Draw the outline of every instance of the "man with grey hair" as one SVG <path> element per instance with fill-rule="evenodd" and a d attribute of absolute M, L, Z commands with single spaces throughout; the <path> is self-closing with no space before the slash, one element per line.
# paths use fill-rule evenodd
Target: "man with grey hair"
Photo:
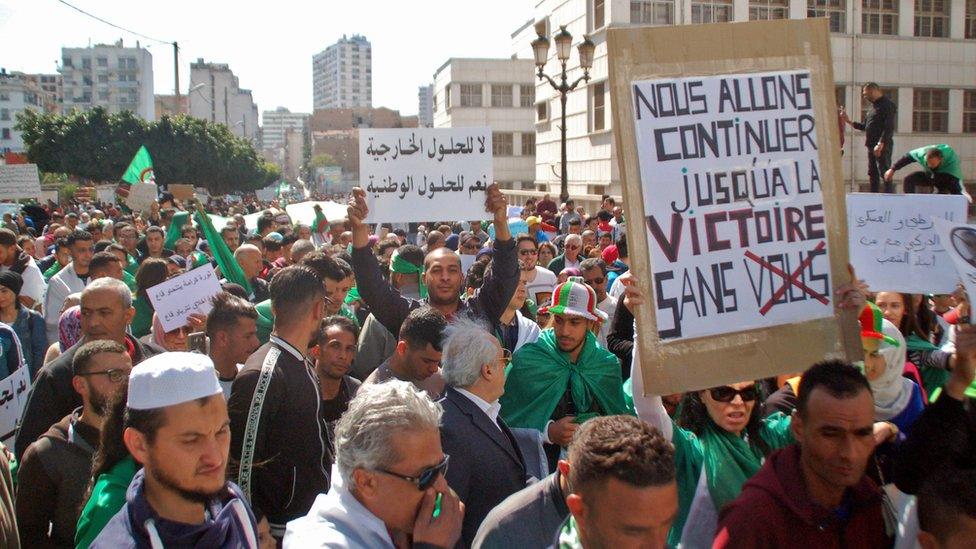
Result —
<path fill-rule="evenodd" d="M 134 365 L 165 350 L 151 343 L 144 343 L 128 334 L 127 330 L 135 311 L 132 305 L 132 295 L 123 281 L 107 277 L 94 280 L 88 284 L 81 294 L 81 321 L 82 339 L 74 346 L 68 349 L 55 360 L 45 365 L 39 370 L 22 416 L 22 420 L 15 444 L 16 456 L 20 459 L 27 447 L 50 428 L 73 410 L 82 405 L 80 397 L 72 385 L 73 372 L 72 363 L 77 349 L 85 342 L 99 340 L 110 340 L 122 344 Z"/>
<path fill-rule="evenodd" d="M 442 414 L 441 407 L 410 383 L 394 379 L 381 384 L 363 385 L 335 429 L 335 461 L 329 493 L 318 495 L 309 513 L 288 523 L 283 544 L 285 548 L 342 547 L 353 549 L 393 548 L 407 546 L 418 548 L 452 548 L 460 536 L 464 506 L 443 477 L 448 465 L 449 456 L 442 452 L 438 430 Z"/>
<path fill-rule="evenodd" d="M 452 465 L 446 474 L 447 482 L 466 505 L 462 534 L 463 546 L 470 546 L 481 523 L 489 511 L 508 497 L 526 486 L 526 466 L 515 437 L 499 416 L 500 406 L 498 401 L 505 389 L 505 371 L 511 359 L 511 353 L 502 348 L 486 327 L 472 320 L 459 317 L 449 326 L 442 353 L 442 372 L 447 388 L 440 403 L 444 410 L 441 431 L 441 443 L 445 452 L 452 456 Z"/>
<path fill-rule="evenodd" d="M 298 264 L 305 255 L 315 250 L 315 245 L 310 240 L 302 239 L 298 239 L 292 246 L 290 251 L 289 264 Z"/>
<path fill-rule="evenodd" d="M 580 255 L 582 251 L 583 243 L 582 237 L 577 234 L 570 234 L 566 236 L 564 243 L 564 252 L 553 259 L 549 264 L 547 268 L 557 275 L 562 272 L 564 268 L 579 268 L 581 259 Z"/>

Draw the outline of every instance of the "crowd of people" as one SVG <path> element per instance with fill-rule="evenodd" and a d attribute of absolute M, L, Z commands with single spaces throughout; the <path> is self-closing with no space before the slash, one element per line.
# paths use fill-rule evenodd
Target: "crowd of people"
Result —
<path fill-rule="evenodd" d="M 966 547 L 976 534 L 976 336 L 966 295 L 905 295 L 855 281 L 835 288 L 835 305 L 858 313 L 864 360 L 782 365 L 794 375 L 756 379 L 674 395 L 645 395 L 633 312 L 647 300 L 647 283 L 630 272 L 625 209 L 607 196 L 595 212 L 546 197 L 526 202 L 514 223 L 506 196 L 493 184 L 486 192 L 486 221 L 369 225 L 366 195 L 354 188 L 344 219 L 294 220 L 276 203 L 214 201 L 204 209 L 227 220 L 217 228 L 201 208 L 164 193 L 147 213 L 105 204 L 50 204 L 7 217 L 0 236 L 0 379 L 26 367 L 33 382 L 13 446 L 0 451 L 0 545 L 7 547 L 291 547 L 415 548 L 794 547 Z M 223 278 L 207 314 L 191 314 L 183 326 L 167 332 L 149 297 L 151 287 L 211 262 Z M 909 156 L 920 163 L 949 153 L 937 147 Z M 243 215 L 257 213 L 255 227 L 247 226 Z"/>

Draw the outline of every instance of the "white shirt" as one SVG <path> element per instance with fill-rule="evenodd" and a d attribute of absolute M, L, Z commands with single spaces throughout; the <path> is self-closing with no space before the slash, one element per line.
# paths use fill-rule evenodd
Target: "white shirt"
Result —
<path fill-rule="evenodd" d="M 552 271 L 540 266 L 536 266 L 534 270 L 535 274 L 534 279 L 526 283 L 527 296 L 541 306 L 540 294 L 547 294 L 551 295 L 557 282 L 557 276 Z"/>
<path fill-rule="evenodd" d="M 34 300 L 35 304 L 43 304 L 45 293 L 47 289 L 47 284 L 44 279 L 42 274 L 33 257 L 31 257 L 25 270 L 21 274 L 23 281 L 23 285 L 19 295 L 28 297 Z M 0 267 L 0 272 L 9 270 L 9 267 Z"/>
<path fill-rule="evenodd" d="M 612 327 L 614 317 L 618 301 L 613 297 L 612 298 L 609 294 L 604 300 L 597 304 L 596 308 L 601 311 L 607 314 L 607 320 L 603 322 L 597 336 L 598 341 L 605 349 L 607 346 L 607 338 Z"/>
<path fill-rule="evenodd" d="M 62 306 L 68 295 L 83 291 L 87 283 L 77 275 L 72 262 L 62 269 L 50 279 L 44 305 L 44 312 L 48 341 L 55 342 L 59 340 L 58 324 Z"/>
<path fill-rule="evenodd" d="M 478 396 L 462 388 L 454 387 L 454 390 L 467 398 L 471 401 L 488 416 L 492 423 L 498 426 L 497 420 L 500 410 L 500 405 L 497 400 L 493 403 L 489 403 Z"/>

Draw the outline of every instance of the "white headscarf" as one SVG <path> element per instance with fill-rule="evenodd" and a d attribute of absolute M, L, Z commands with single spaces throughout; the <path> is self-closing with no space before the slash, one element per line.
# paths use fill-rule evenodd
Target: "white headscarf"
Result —
<path fill-rule="evenodd" d="M 898 342 L 897 346 L 882 341 L 879 351 L 885 361 L 885 371 L 876 379 L 869 382 L 872 389 L 875 406 L 875 420 L 880 421 L 886 421 L 900 414 L 908 405 L 912 397 L 914 382 L 902 376 L 906 362 L 907 346 L 906 341 L 896 326 L 888 320 L 882 320 L 882 333 Z"/>

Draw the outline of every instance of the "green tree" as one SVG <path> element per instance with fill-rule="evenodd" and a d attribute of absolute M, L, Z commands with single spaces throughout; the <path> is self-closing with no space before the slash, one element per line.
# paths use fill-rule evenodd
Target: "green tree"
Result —
<path fill-rule="evenodd" d="M 332 155 L 326 153 L 323 153 L 315 155 L 311 158 L 310 165 L 313 168 L 318 168 L 322 167 L 335 166 L 339 165 L 339 164 Z"/>
<path fill-rule="evenodd" d="M 159 184 L 184 183 L 203 187 L 215 195 L 261 188 L 281 177 L 278 169 L 271 169 L 258 155 L 249 141 L 234 136 L 226 126 L 182 115 L 149 122 L 142 120 L 129 111 L 112 114 L 101 108 L 86 111 L 74 111 L 65 115 L 27 111 L 18 116 L 17 129 L 21 131 L 29 158 L 41 171 L 63 173 L 98 182 L 117 182 L 138 148 L 144 144 L 152 155 L 156 179 Z"/>

